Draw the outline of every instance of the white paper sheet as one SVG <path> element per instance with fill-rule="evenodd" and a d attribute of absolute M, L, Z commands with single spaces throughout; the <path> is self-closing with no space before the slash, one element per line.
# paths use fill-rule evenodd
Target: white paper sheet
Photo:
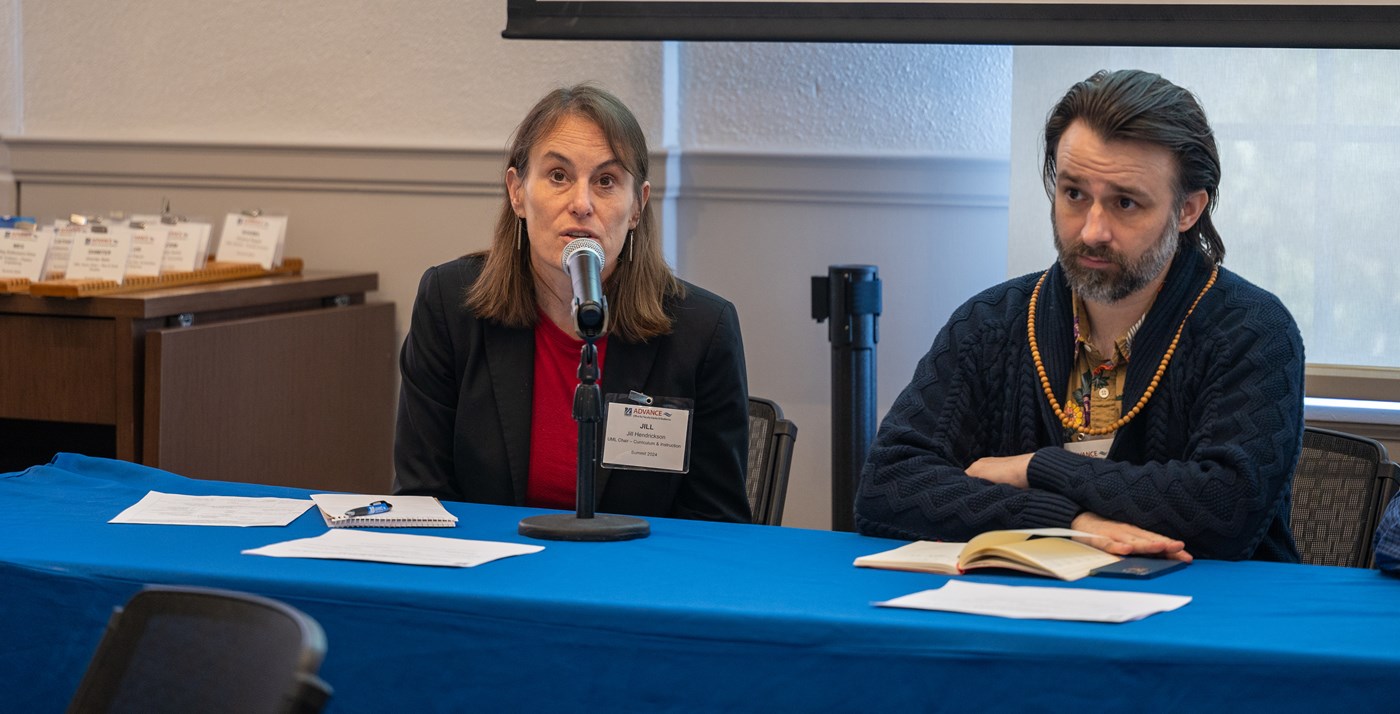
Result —
<path fill-rule="evenodd" d="M 456 567 L 471 567 L 502 558 L 539 552 L 544 546 L 370 531 L 333 529 L 320 536 L 281 542 L 241 552 L 245 554 L 293 558 L 336 559 Z"/>
<path fill-rule="evenodd" d="M 1137 620 L 1156 613 L 1174 610 L 1190 602 L 1192 597 L 1146 593 L 1067 588 L 995 585 L 952 580 L 940 588 L 918 592 L 875 604 L 880 606 L 955 612 L 1021 619 L 1043 619 L 1119 623 Z"/>
<path fill-rule="evenodd" d="M 314 504 L 310 500 L 272 497 L 195 496 L 171 494 L 151 491 L 139 501 L 111 519 L 109 523 L 222 526 L 287 526 Z"/>

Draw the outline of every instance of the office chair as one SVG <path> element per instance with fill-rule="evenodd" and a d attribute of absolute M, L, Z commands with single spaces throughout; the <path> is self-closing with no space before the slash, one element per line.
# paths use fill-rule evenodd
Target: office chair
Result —
<path fill-rule="evenodd" d="M 752 522 L 756 524 L 779 525 L 781 521 L 797 428 L 792 422 L 784 418 L 781 408 L 773 401 L 757 397 L 749 397 L 749 442 L 746 479 L 746 488 L 752 513 Z"/>
<path fill-rule="evenodd" d="M 1307 426 L 1304 431 L 1302 452 L 1292 485 L 1291 529 L 1304 563 L 1366 568 L 1372 564 L 1372 539 L 1379 518 L 1396 486 L 1397 466 L 1389 457 L 1383 444 L 1362 436 Z"/>
<path fill-rule="evenodd" d="M 250 594 L 204 588 L 151 586 L 134 595 L 124 607 L 117 606 L 68 710 L 70 714 L 137 712 L 145 714 L 170 712 L 307 714 L 321 711 L 332 690 L 316 676 L 327 645 L 323 632 L 316 620 L 283 603 Z"/>

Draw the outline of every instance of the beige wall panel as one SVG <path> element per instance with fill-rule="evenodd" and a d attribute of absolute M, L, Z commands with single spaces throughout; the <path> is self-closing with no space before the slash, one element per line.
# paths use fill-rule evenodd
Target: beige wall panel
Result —
<path fill-rule="evenodd" d="M 732 300 L 738 308 L 745 342 L 751 393 L 776 400 L 798 429 L 783 525 L 816 528 L 831 528 L 831 349 L 826 326 L 810 319 L 810 279 L 839 264 L 875 264 L 883 284 L 883 313 L 879 320 L 877 420 L 887 411 L 952 310 L 974 294 L 1002 279 L 1005 264 L 1006 162 L 938 157 L 908 157 L 688 154 L 683 159 L 683 185 L 677 207 L 680 260 L 687 278 Z"/>

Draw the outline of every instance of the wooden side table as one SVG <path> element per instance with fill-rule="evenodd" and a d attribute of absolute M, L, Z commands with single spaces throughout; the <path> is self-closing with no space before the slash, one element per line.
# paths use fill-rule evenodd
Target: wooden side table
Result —
<path fill-rule="evenodd" d="M 365 294 L 378 288 L 377 274 L 306 271 L 299 275 L 282 275 L 79 299 L 0 295 L 0 473 L 46 462 L 58 450 L 75 451 L 142 463 L 191 477 L 379 493 L 389 488 L 391 477 L 396 350 L 393 303 L 366 303 Z"/>

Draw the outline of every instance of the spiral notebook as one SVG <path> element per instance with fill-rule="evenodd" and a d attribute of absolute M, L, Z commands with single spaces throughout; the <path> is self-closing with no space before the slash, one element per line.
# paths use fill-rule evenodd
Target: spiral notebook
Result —
<path fill-rule="evenodd" d="M 385 496 L 354 494 L 312 494 L 311 498 L 319 508 L 327 526 L 334 528 L 377 527 L 389 528 L 398 527 L 455 527 L 457 518 L 446 510 L 437 498 L 428 496 Z M 386 501 L 392 506 L 388 512 L 357 516 L 347 516 L 345 512 L 362 507 L 376 501 Z"/>

